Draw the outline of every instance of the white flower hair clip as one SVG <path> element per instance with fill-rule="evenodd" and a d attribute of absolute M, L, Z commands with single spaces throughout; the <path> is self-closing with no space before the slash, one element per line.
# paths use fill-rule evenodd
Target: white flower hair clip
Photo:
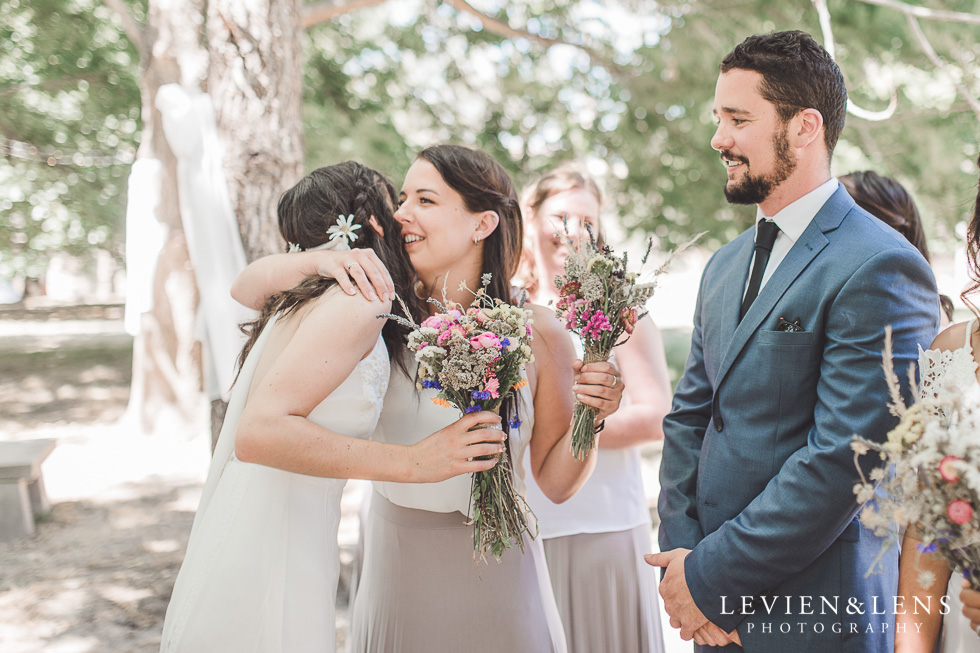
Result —
<path fill-rule="evenodd" d="M 361 228 L 362 225 L 354 224 L 354 216 L 351 214 L 347 216 L 339 215 L 336 225 L 332 225 L 326 232 L 330 237 L 328 241 L 317 246 L 305 249 L 299 245 L 294 243 L 288 243 L 290 253 L 307 251 L 330 250 L 350 250 L 350 242 L 356 241 L 358 236 L 355 231 Z"/>
<path fill-rule="evenodd" d="M 346 217 L 342 215 L 338 216 L 337 224 L 330 227 L 327 232 L 330 237 L 331 242 L 338 239 L 344 239 L 349 249 L 349 243 L 356 241 L 358 236 L 355 231 L 362 227 L 358 224 L 354 224 L 354 216 L 351 214 Z"/>

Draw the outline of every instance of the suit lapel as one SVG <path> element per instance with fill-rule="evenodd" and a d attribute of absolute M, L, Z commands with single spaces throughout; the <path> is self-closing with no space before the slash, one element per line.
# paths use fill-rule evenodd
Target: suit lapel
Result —
<path fill-rule="evenodd" d="M 770 278 L 740 323 L 738 317 L 741 299 L 741 290 L 736 301 L 730 301 L 734 277 L 741 281 L 739 288 L 744 289 L 745 275 L 731 275 L 726 283 L 725 302 L 722 313 L 723 333 L 733 333 L 714 384 L 717 389 L 749 339 L 757 330 L 789 287 L 800 277 L 811 262 L 829 243 L 826 233 L 836 229 L 855 203 L 841 185 L 819 211 Z M 749 259 L 755 249 L 750 240 Z M 733 326 L 733 331 L 729 331 L 729 325 Z"/>

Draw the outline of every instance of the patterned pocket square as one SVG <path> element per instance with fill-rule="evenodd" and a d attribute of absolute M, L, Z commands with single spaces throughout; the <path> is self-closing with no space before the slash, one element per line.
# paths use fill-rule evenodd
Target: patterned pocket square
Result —
<path fill-rule="evenodd" d="M 801 323 L 801 318 L 797 317 L 792 321 L 787 320 L 786 318 L 781 316 L 774 331 L 781 332 L 803 332 L 804 330 Z"/>

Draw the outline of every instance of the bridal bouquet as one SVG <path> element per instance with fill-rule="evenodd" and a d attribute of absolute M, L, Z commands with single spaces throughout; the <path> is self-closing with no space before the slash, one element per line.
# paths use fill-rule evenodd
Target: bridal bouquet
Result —
<path fill-rule="evenodd" d="M 628 257 L 626 253 L 616 254 L 608 247 L 598 245 L 590 226 L 585 224 L 589 238 L 581 238 L 577 244 L 568 236 L 566 227 L 566 238 L 571 250 L 564 263 L 564 275 L 556 275 L 555 285 L 559 292 L 559 299 L 555 306 L 557 318 L 564 320 L 566 330 L 579 335 L 584 347 L 584 364 L 607 361 L 623 334 L 631 335 L 638 320 L 646 314 L 645 303 L 653 296 L 659 276 L 665 272 L 673 257 L 696 242 L 701 234 L 674 251 L 654 273 L 651 282 L 638 283 L 639 274 L 627 271 Z M 575 400 L 571 446 L 575 460 L 582 460 L 591 453 L 597 443 L 594 422 L 598 410 Z M 650 240 L 640 265 L 645 264 L 653 244 Z"/>
<path fill-rule="evenodd" d="M 873 470 L 854 487 L 858 502 L 864 505 L 860 518 L 877 536 L 886 538 L 883 550 L 896 542 L 898 537 L 897 526 L 913 526 L 923 543 L 922 551 L 938 553 L 952 569 L 963 574 L 974 589 L 980 589 L 980 430 L 980 406 L 968 405 L 957 396 L 925 397 L 906 407 L 891 363 L 890 330 L 886 332 L 886 344 L 883 363 L 891 397 L 890 410 L 901 422 L 888 433 L 885 443 L 878 443 L 856 436 L 852 444 L 856 459 L 872 451 L 877 452 L 884 465 Z M 925 587 L 933 581 L 929 572 L 923 572 L 918 580 Z M 913 369 L 909 372 L 913 393 L 917 395 Z"/>
<path fill-rule="evenodd" d="M 441 406 L 454 406 L 465 414 L 482 410 L 498 412 L 505 399 L 515 390 L 525 386 L 524 367 L 534 359 L 530 347 L 532 318 L 529 310 L 491 298 L 485 291 L 491 276 L 486 273 L 482 279 L 483 287 L 476 291 L 474 301 L 468 309 L 451 302 L 442 303 L 429 298 L 441 311 L 413 327 L 407 343 L 419 364 L 417 383 L 418 389 L 435 389 L 440 392 L 432 401 Z M 471 522 L 474 528 L 474 557 L 484 561 L 487 552 L 498 558 L 516 543 L 524 551 L 523 532 L 529 532 L 527 514 L 530 510 L 523 498 L 514 489 L 512 463 L 506 453 L 501 453 L 497 464 L 490 470 L 474 473 L 471 486 L 472 508 Z M 508 423 L 512 429 L 521 425 L 516 416 Z"/>

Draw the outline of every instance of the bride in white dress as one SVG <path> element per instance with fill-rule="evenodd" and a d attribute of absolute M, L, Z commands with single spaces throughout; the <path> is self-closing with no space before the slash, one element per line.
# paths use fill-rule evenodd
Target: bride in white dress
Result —
<path fill-rule="evenodd" d="M 376 425 L 390 376 L 386 340 L 398 342 L 397 326 L 376 318 L 390 309 L 390 301 L 343 293 L 334 280 L 316 277 L 271 298 L 260 317 L 245 328 L 250 338 L 241 355 L 242 363 L 165 620 L 161 646 L 162 652 L 203 653 L 329 653 L 335 650 L 335 598 L 339 568 L 337 537 L 342 489 L 347 478 L 430 483 L 493 466 L 494 461 L 479 461 L 476 457 L 502 451 L 503 433 L 498 430 L 467 431 L 477 423 L 496 423 L 500 418 L 488 413 L 473 413 L 411 447 L 366 440 Z M 396 290 L 408 276 L 407 261 L 392 214 L 397 197 L 391 184 L 375 171 L 352 162 L 317 169 L 284 194 L 279 204 L 279 227 L 284 238 L 302 250 L 369 246 L 392 274 Z"/>
<path fill-rule="evenodd" d="M 910 527 L 906 532 L 902 546 L 898 594 L 905 597 L 904 605 L 913 606 L 915 597 L 938 608 L 942 606 L 941 597 L 948 596 L 948 613 L 943 615 L 935 608 L 928 613 L 896 615 L 896 653 L 975 653 L 980 650 L 980 626 L 976 617 L 980 602 L 980 592 L 962 588 L 963 578 L 958 574 L 953 574 L 944 561 L 935 554 L 919 553 L 917 547 L 920 543 L 915 537 L 914 528 Z M 939 334 L 927 351 L 919 351 L 920 393 L 927 396 L 959 395 L 963 401 L 980 405 L 980 377 L 978 371 L 980 336 L 980 320 L 976 319 L 956 324 Z M 968 229 L 967 249 L 972 285 L 963 294 L 963 299 L 980 288 L 980 193 L 978 193 L 975 212 Z M 924 571 L 932 572 L 935 581 L 925 589 L 919 585 L 919 574 Z M 965 615 L 974 615 L 973 623 Z"/>

